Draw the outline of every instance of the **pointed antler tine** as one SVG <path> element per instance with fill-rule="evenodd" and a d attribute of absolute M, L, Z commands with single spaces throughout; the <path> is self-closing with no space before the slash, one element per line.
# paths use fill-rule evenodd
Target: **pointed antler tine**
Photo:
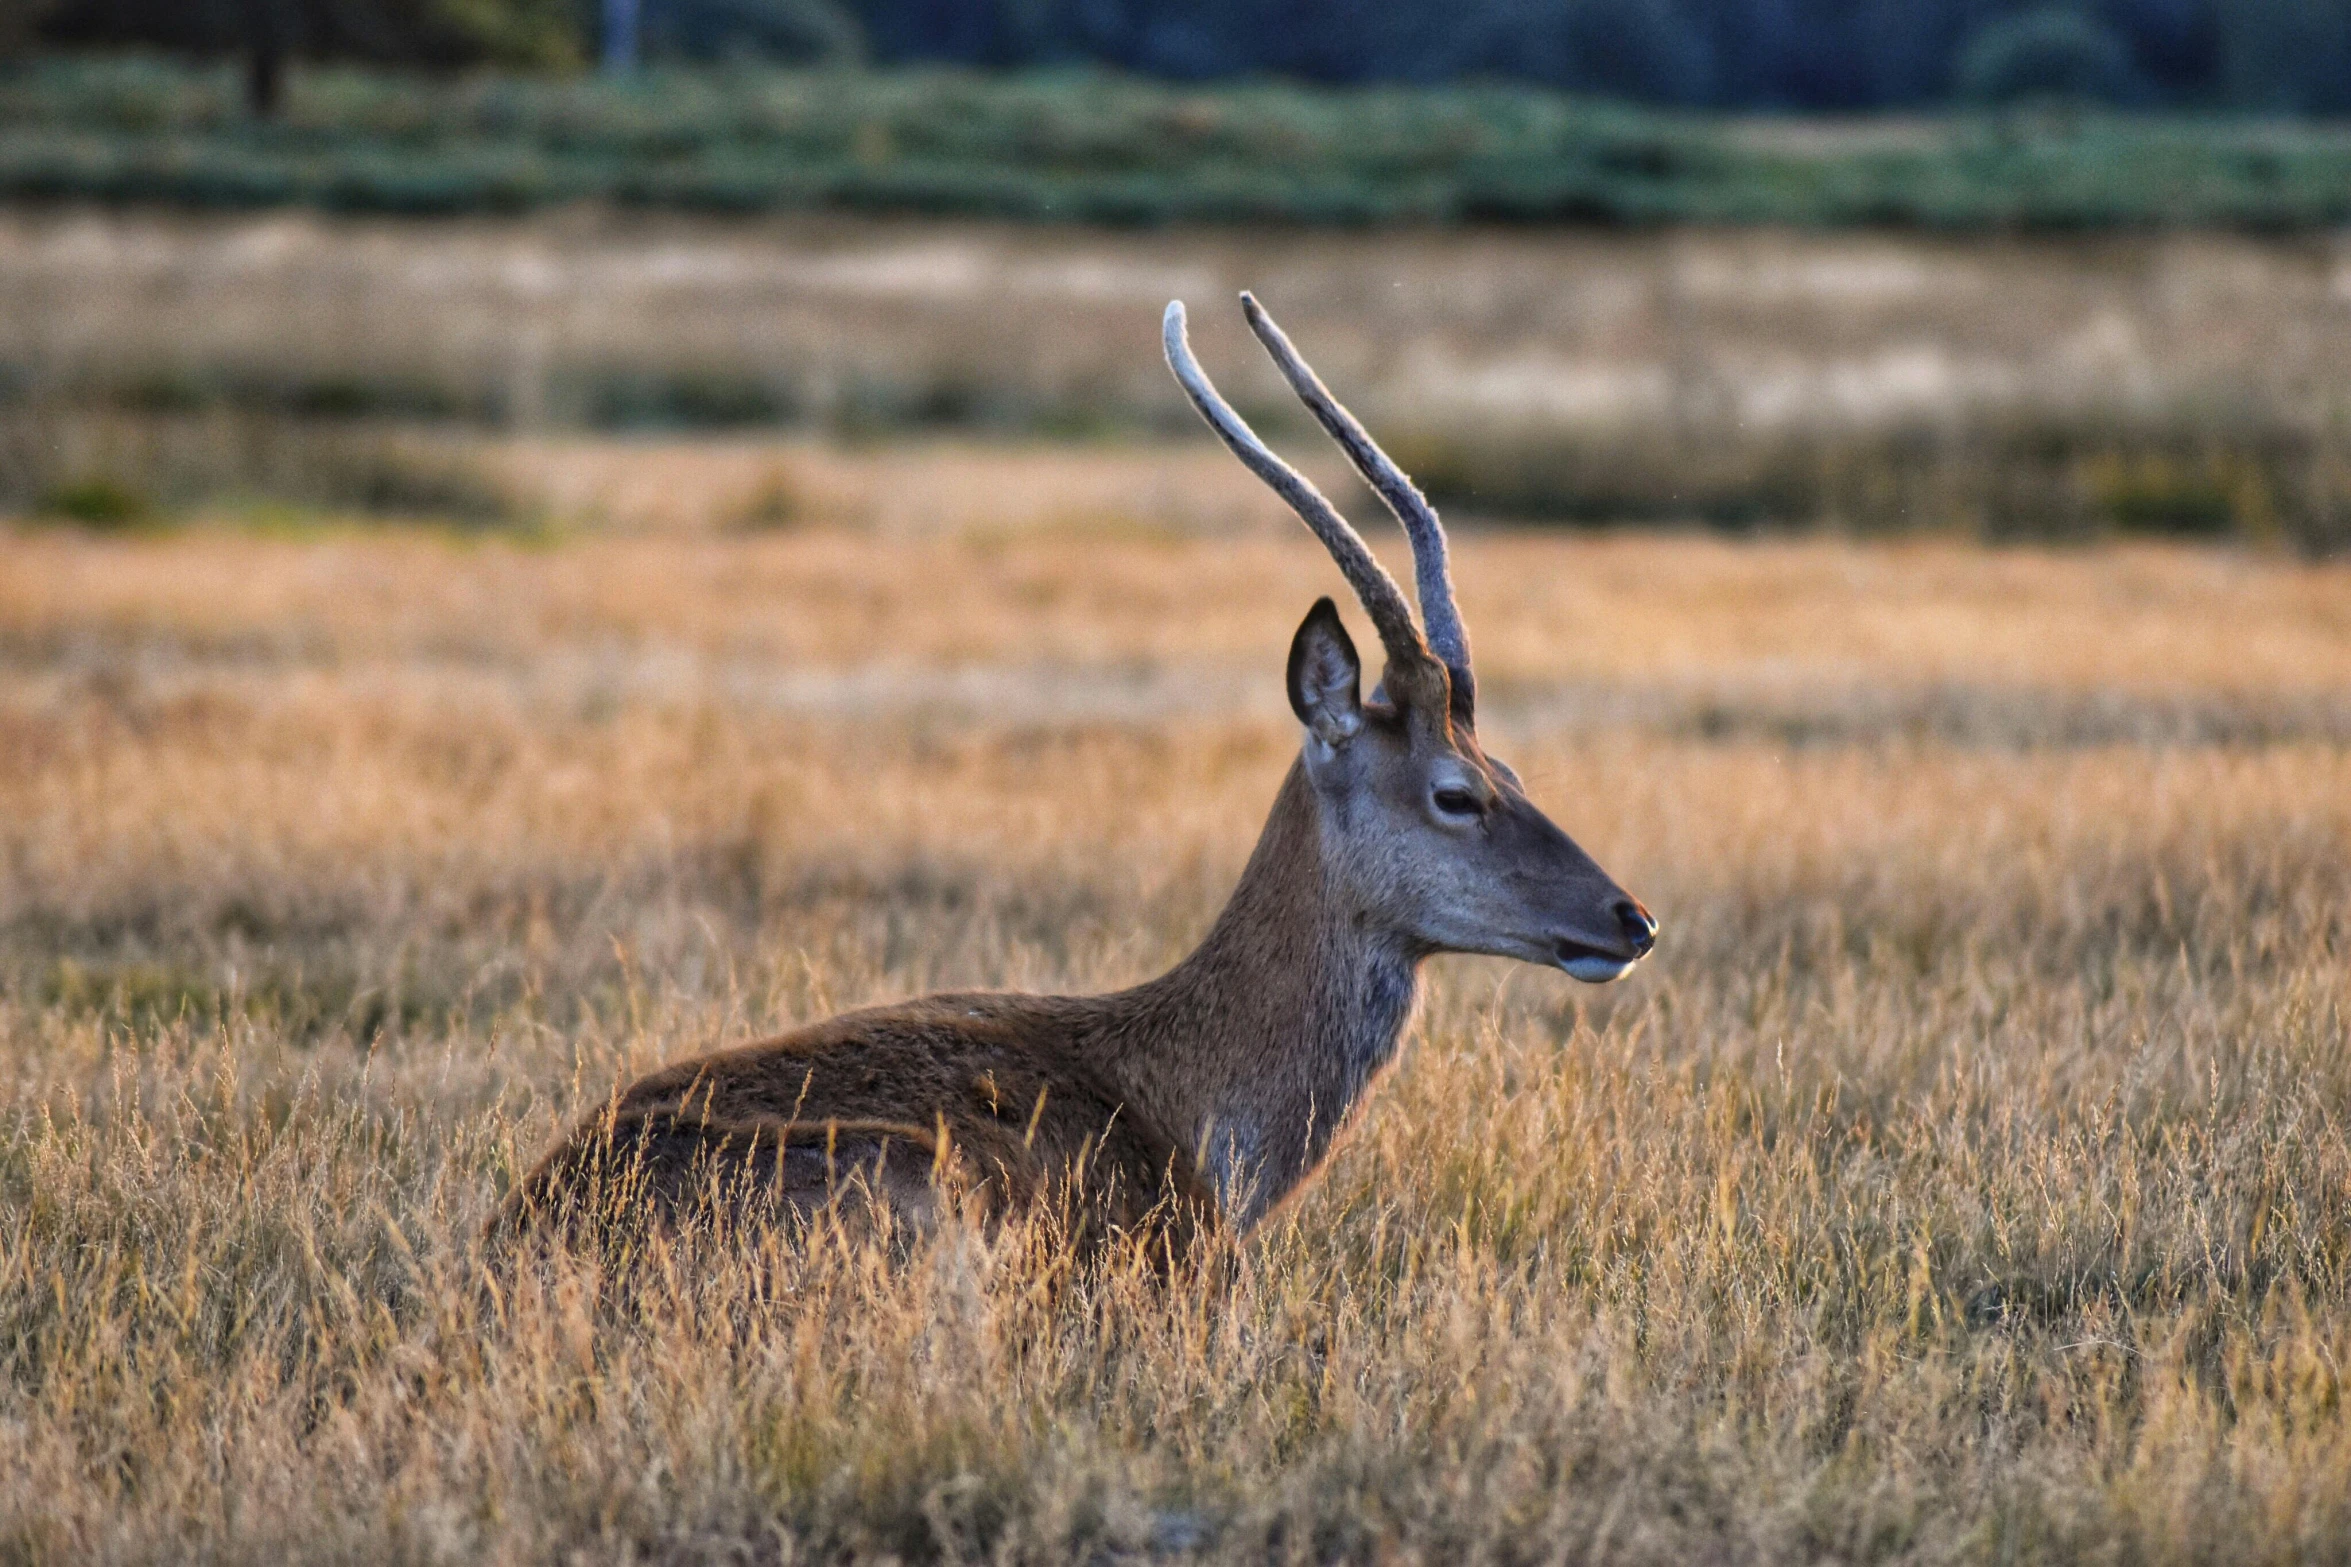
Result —
<path fill-rule="evenodd" d="M 1163 318 L 1163 345 L 1169 367 L 1197 410 L 1230 450 L 1289 505 L 1325 545 L 1373 621 L 1391 665 L 1408 668 L 1427 663 L 1430 654 L 1399 586 L 1372 554 L 1358 533 L 1309 480 L 1270 450 L 1215 389 L 1193 355 L 1188 341 L 1185 310 L 1181 301 L 1170 301 Z"/>
<path fill-rule="evenodd" d="M 1251 292 L 1243 291 L 1240 297 L 1249 324 L 1294 391 L 1378 495 L 1406 532 L 1414 555 L 1417 594 L 1428 646 L 1450 671 L 1454 710 L 1466 723 L 1474 713 L 1474 679 L 1465 629 L 1459 616 L 1450 575 L 1447 540 L 1440 518 L 1417 487 L 1374 441 L 1360 422 L 1333 396 Z"/>

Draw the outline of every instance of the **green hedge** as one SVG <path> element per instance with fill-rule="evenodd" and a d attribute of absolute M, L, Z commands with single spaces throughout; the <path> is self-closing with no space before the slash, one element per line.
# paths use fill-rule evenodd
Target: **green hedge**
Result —
<path fill-rule="evenodd" d="M 1328 90 L 1265 83 L 1189 91 L 1086 71 L 994 77 L 951 72 L 654 72 L 636 82 L 481 75 L 446 80 L 338 69 L 299 73 L 278 120 L 248 119 L 233 70 L 111 58 L 38 60 L 0 73 L 0 199 L 170 203 L 204 207 L 307 206 L 388 213 L 513 211 L 582 199 L 716 212 L 838 208 L 1125 224 L 1266 220 L 1319 224 L 1493 221 L 1870 223 L 1949 228 L 2196 224 L 2288 229 L 2351 221 L 2351 128 L 2172 117 L 2040 113 L 1840 127 L 1671 115 L 1508 87 Z"/>

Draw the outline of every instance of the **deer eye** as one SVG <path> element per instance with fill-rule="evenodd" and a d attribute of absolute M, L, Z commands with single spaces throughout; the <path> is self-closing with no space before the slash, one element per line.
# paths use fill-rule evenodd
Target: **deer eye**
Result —
<path fill-rule="evenodd" d="M 1475 817 L 1483 813 L 1483 802 L 1477 795 L 1465 789 L 1447 787 L 1434 790 L 1432 798 L 1434 806 L 1444 814 L 1462 817 Z"/>

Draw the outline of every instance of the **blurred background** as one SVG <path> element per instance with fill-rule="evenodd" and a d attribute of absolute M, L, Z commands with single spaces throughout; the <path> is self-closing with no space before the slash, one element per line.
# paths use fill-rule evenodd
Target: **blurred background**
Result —
<path fill-rule="evenodd" d="M 1155 351 L 1157 306 L 1189 295 L 1212 363 L 1281 432 L 1307 431 L 1216 303 L 1253 285 L 1453 514 L 1528 522 L 1955 533 L 1996 539 L 2188 534 L 2325 553 L 2351 537 L 2351 120 L 2351 14 L 2336 0 L 1883 0 L 1466 0 L 1371 4 L 1315 0 L 6 0 L 0 35 L 0 509 L 103 526 L 277 506 L 529 528 L 773 526 L 832 519 L 906 527 L 1133 512 L 1154 527 L 1223 530 L 1268 519 L 1216 464 L 1165 466 L 1200 443 Z M 1029 477 L 1006 492 L 883 482 L 880 451 L 974 441 Z"/>

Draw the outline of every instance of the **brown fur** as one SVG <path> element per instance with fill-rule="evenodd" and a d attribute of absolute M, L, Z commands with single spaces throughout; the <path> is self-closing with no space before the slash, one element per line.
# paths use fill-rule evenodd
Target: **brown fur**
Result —
<path fill-rule="evenodd" d="M 903 1218 L 927 1227 L 943 1200 L 982 1219 L 1064 1198 L 1082 1215 L 1120 1230 L 1140 1227 L 1156 1208 L 1171 1214 L 1196 1194 L 1192 1159 L 1098 1070 L 1088 1049 L 1116 1026 L 1114 1000 L 976 993 L 939 996 L 846 1014 L 768 1041 L 679 1063 L 640 1079 L 580 1126 L 525 1182 L 518 1196 L 529 1209 L 557 1208 L 593 1172 L 627 1170 L 631 1195 L 668 1217 L 723 1192 L 810 1214 L 850 1187 L 860 1201 L 882 1199 Z"/>

